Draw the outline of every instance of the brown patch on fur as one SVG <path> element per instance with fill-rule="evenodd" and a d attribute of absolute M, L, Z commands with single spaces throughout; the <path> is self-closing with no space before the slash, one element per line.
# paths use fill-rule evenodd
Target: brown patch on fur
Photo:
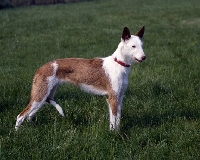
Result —
<path fill-rule="evenodd" d="M 110 83 L 107 77 L 106 76 L 105 72 L 102 68 L 103 62 L 103 60 L 97 58 L 91 59 L 80 59 L 73 58 L 69 59 L 64 59 L 56 60 L 56 62 L 58 65 L 58 69 L 56 74 L 59 79 L 68 81 L 69 82 L 75 85 L 78 85 L 82 83 L 89 85 L 91 85 L 96 88 L 101 90 L 106 91 L 109 89 L 110 89 Z"/>

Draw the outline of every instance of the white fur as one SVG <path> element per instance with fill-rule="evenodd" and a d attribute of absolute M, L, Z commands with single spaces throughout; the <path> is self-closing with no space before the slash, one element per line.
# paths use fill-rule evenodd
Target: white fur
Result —
<path fill-rule="evenodd" d="M 58 66 L 56 62 L 53 62 L 52 65 L 54 70 L 53 71 L 53 75 L 48 77 L 47 76 L 48 84 L 48 94 L 54 86 L 58 83 L 58 80 L 56 76 L 56 73 Z"/>
<path fill-rule="evenodd" d="M 59 105 L 59 103 L 58 105 L 55 101 L 51 100 L 50 99 L 50 104 L 51 104 L 57 109 L 60 114 L 64 117 L 64 113 L 62 109 Z"/>
<path fill-rule="evenodd" d="M 18 130 L 19 127 L 26 117 L 25 116 L 21 116 L 19 115 L 18 114 L 17 119 L 15 126 L 15 130 Z"/>
<path fill-rule="evenodd" d="M 91 93 L 97 95 L 107 95 L 107 92 L 105 91 L 94 88 L 92 85 L 88 85 L 86 84 L 82 83 L 78 86 L 81 87 L 79 88 L 88 93 Z"/>

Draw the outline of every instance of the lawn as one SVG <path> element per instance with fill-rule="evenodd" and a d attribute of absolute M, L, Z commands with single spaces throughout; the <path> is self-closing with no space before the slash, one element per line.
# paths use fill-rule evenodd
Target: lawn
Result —
<path fill-rule="evenodd" d="M 148 1 L 144 0 L 97 0 L 93 1 L 66 4 L 35 6 L 26 6 L 18 8 L 0 10 L 0 142 L 0 159 L 4 160 L 23 159 L 84 159 L 127 160 L 131 159 L 144 160 L 168 159 L 173 160 L 200 160 L 200 40 L 200 0 L 165 0 L 161 1 L 157 0 Z M 120 40 L 122 31 L 125 26 L 129 27 L 132 35 L 144 25 L 146 28 L 143 43 L 144 51 L 147 58 L 142 64 L 133 64 L 129 78 L 129 85 L 124 97 L 120 133 L 109 132 L 109 118 L 106 97 L 90 95 L 71 85 L 63 85 L 59 87 L 55 97 L 56 101 L 61 105 L 67 117 L 62 118 L 53 106 L 46 105 L 37 113 L 33 122 L 24 122 L 17 132 L 14 128 L 16 117 L 26 106 L 29 100 L 32 80 L 35 70 L 45 63 L 54 59 L 70 57 L 79 57 L 83 58 L 104 57 L 111 55 L 115 50 Z"/>

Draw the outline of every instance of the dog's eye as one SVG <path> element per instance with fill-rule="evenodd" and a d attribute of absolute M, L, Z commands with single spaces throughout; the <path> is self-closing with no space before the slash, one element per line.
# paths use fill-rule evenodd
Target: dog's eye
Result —
<path fill-rule="evenodd" d="M 132 48 L 136 48 L 135 44 L 134 46 L 133 44 Z"/>

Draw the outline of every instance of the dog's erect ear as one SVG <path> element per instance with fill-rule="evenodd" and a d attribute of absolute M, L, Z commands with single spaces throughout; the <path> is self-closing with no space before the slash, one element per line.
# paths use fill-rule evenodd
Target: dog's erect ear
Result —
<path fill-rule="evenodd" d="M 130 39 L 131 35 L 129 29 L 126 27 L 125 26 L 122 34 L 122 38 L 124 41 Z"/>
<path fill-rule="evenodd" d="M 137 36 L 141 39 L 143 38 L 145 27 L 144 26 L 134 35 Z"/>

